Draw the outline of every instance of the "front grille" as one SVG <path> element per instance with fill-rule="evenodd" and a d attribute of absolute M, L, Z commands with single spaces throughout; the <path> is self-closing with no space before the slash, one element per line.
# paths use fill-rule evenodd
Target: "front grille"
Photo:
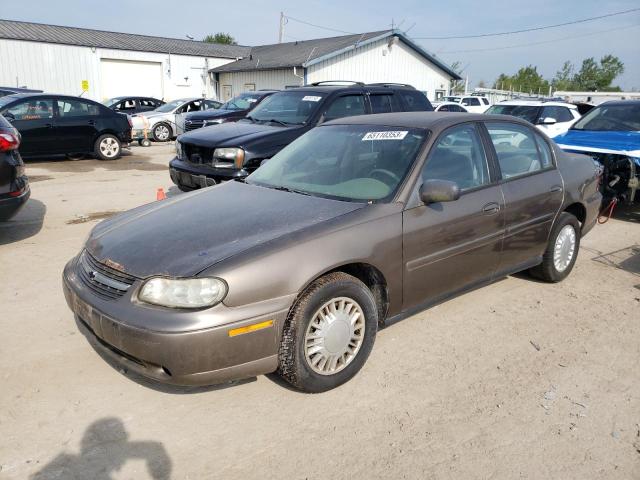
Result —
<path fill-rule="evenodd" d="M 187 144 L 182 143 L 184 154 L 189 162 L 193 164 L 200 165 L 212 165 L 213 161 L 213 150 L 210 148 Z"/>
<path fill-rule="evenodd" d="M 85 250 L 82 253 L 79 260 L 79 275 L 83 282 L 87 286 L 97 295 L 105 299 L 114 299 L 122 297 L 135 281 L 136 277 L 116 270 L 99 262 L 94 258 Z"/>
<path fill-rule="evenodd" d="M 185 121 L 185 131 L 189 131 L 197 129 L 203 127 L 204 123 L 204 120 L 189 120 Z"/>

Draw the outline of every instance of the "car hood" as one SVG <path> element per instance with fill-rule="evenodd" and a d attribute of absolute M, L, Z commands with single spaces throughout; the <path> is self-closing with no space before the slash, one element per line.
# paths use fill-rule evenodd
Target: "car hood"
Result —
<path fill-rule="evenodd" d="M 192 131 L 179 137 L 181 142 L 205 147 L 209 147 L 221 145 L 229 145 L 240 146 L 248 142 L 287 131 L 295 130 L 301 126 L 289 127 L 277 126 L 247 122 L 235 122 L 233 123 L 225 123 Z"/>
<path fill-rule="evenodd" d="M 567 132 L 555 137 L 554 140 L 562 149 L 567 150 L 583 152 L 610 153 L 614 153 L 626 155 L 640 159 L 640 132 L 618 131 L 597 131 L 575 130 L 568 130 Z"/>
<path fill-rule="evenodd" d="M 174 198 L 146 205 L 105 220 L 96 226 L 87 241 L 86 248 L 98 260 L 112 267 L 141 278 L 157 275 L 181 277 L 194 275 L 222 260 L 239 254 L 253 247 L 302 230 L 362 208 L 366 204 L 346 202 L 298 194 L 231 181 L 226 183 Z"/>

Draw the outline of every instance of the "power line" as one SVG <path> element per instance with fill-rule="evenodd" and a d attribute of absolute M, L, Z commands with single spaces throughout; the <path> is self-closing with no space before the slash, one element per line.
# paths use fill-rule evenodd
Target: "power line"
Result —
<path fill-rule="evenodd" d="M 637 27 L 640 26 L 640 24 L 635 24 L 624 27 L 619 27 L 612 29 L 597 31 L 586 34 L 558 38 L 551 40 L 536 42 L 531 42 L 524 44 L 513 45 L 507 46 L 464 50 L 442 51 L 437 51 L 438 54 L 446 54 L 469 53 L 500 50 L 525 47 L 553 43 L 560 41 L 581 38 L 615 31 L 619 31 Z"/>
<path fill-rule="evenodd" d="M 347 34 L 358 34 L 355 32 L 350 32 L 332 28 L 319 25 L 311 23 L 286 15 L 285 14 L 285 18 L 291 20 L 310 26 L 330 31 Z"/>
<path fill-rule="evenodd" d="M 485 37 L 502 36 L 537 31 L 582 23 L 625 14 L 640 11 L 640 8 L 636 8 L 588 18 L 573 21 L 550 25 L 536 27 L 519 30 L 495 33 L 491 33 L 471 35 L 453 36 L 429 37 L 413 37 L 414 39 L 421 40 L 439 40 L 460 39 L 481 38 Z"/>

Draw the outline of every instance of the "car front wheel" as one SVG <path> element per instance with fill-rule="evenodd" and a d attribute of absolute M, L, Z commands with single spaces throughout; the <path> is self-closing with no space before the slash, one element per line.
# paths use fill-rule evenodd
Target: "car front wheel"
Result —
<path fill-rule="evenodd" d="M 121 144 L 117 137 L 110 134 L 106 134 L 101 136 L 95 141 L 94 152 L 98 159 L 103 160 L 111 160 L 119 158 L 121 151 Z"/>
<path fill-rule="evenodd" d="M 369 289 L 357 278 L 341 272 L 334 272 L 318 279 L 305 290 L 293 306 L 286 323 L 280 348 L 278 373 L 293 386 L 305 392 L 318 393 L 334 388 L 348 381 L 361 369 L 373 347 L 377 329 L 378 317 L 375 299 Z"/>
<path fill-rule="evenodd" d="M 534 276 L 545 281 L 555 283 L 561 281 L 569 275 L 576 261 L 579 249 L 581 231 L 579 222 L 575 216 L 566 212 L 562 212 L 559 216 L 551 232 L 548 244 L 543 256 L 543 260 L 541 264 L 531 269 L 530 273 Z"/>
<path fill-rule="evenodd" d="M 165 142 L 169 141 L 172 137 L 172 131 L 170 126 L 164 123 L 160 123 L 153 128 L 153 136 L 155 140 L 161 142 Z"/>

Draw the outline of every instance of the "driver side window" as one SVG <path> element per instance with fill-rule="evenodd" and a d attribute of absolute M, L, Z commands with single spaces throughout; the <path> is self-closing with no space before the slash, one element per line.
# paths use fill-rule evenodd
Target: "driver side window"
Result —
<path fill-rule="evenodd" d="M 489 184 L 490 180 L 487 161 L 480 135 L 475 124 L 464 124 L 450 129 L 444 132 L 432 148 L 422 173 L 422 180 L 447 180 L 457 183 L 461 190 L 466 190 Z"/>

